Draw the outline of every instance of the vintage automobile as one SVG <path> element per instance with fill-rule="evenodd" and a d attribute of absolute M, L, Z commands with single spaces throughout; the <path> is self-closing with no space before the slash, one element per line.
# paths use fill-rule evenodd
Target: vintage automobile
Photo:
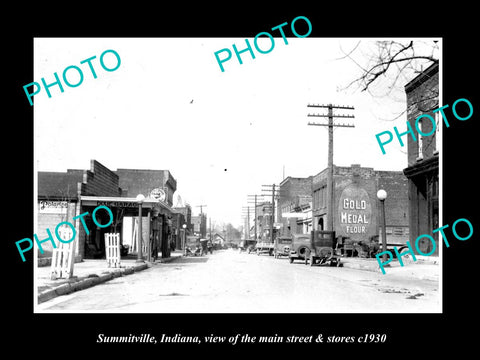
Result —
<path fill-rule="evenodd" d="M 207 246 L 208 240 L 204 238 L 201 238 L 200 241 L 201 251 L 200 255 L 207 254 L 208 250 L 208 244 Z"/>
<path fill-rule="evenodd" d="M 337 254 L 337 242 L 335 236 L 335 231 L 327 231 L 317 230 L 311 232 L 311 245 L 304 258 L 306 264 L 310 263 L 310 267 L 314 265 L 318 262 L 319 265 L 329 262 L 331 266 L 340 266 L 340 258 Z"/>
<path fill-rule="evenodd" d="M 294 261 L 299 259 L 303 261 L 307 261 L 311 251 L 311 234 L 292 234 L 292 239 L 290 251 L 288 255 L 289 257 L 289 263 L 293 263 Z"/>
<path fill-rule="evenodd" d="M 255 251 L 255 248 L 257 241 L 252 239 L 245 239 L 240 242 L 239 249 L 240 252 L 245 251 L 250 254 L 250 253 Z"/>
<path fill-rule="evenodd" d="M 197 236 L 187 236 L 185 240 L 185 248 L 184 255 L 187 256 L 197 256 L 201 255 L 202 251 L 201 250 L 200 238 Z"/>
<path fill-rule="evenodd" d="M 274 257 L 277 258 L 282 257 L 280 256 L 285 256 L 289 257 L 290 251 L 292 244 L 292 237 L 278 237 L 274 248 Z"/>
<path fill-rule="evenodd" d="M 208 254 L 208 252 L 213 253 L 213 245 L 210 239 L 201 238 L 200 241 L 201 250 L 200 255 Z"/>
<path fill-rule="evenodd" d="M 257 255 L 264 254 L 268 254 L 269 256 L 273 255 L 274 251 L 274 243 L 268 242 L 257 242 L 255 248 Z"/>

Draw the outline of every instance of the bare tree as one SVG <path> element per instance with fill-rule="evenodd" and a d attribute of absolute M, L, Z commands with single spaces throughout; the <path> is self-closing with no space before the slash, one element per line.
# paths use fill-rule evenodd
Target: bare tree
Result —
<path fill-rule="evenodd" d="M 345 55 L 339 59 L 349 59 L 355 63 L 361 70 L 360 75 L 347 85 L 344 90 L 356 85 L 362 91 L 370 91 L 374 85 L 378 83 L 380 79 L 387 80 L 386 88 L 388 89 L 386 96 L 398 85 L 399 80 L 403 81 L 402 85 L 410 80 L 424 69 L 434 63 L 438 63 L 438 44 L 436 40 L 426 41 L 415 40 L 405 41 L 400 41 L 391 40 L 387 41 L 374 41 L 374 49 L 370 48 L 365 50 L 362 46 L 362 41 L 358 41 L 357 43 L 350 51 L 346 52 L 341 49 Z M 367 42 L 367 47 L 371 44 Z"/>

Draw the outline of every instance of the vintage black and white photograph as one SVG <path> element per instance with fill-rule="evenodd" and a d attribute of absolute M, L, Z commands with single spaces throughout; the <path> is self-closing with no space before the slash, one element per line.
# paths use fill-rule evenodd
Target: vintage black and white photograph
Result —
<path fill-rule="evenodd" d="M 442 313 L 442 259 L 444 242 L 442 231 L 442 134 L 447 126 L 470 115 L 471 102 L 462 98 L 442 110 L 442 38 L 409 37 L 321 38 L 308 36 L 311 23 L 300 15 L 280 29 L 258 28 L 258 37 L 130 38 L 35 37 L 34 41 L 34 78 L 25 91 L 25 107 L 34 104 L 34 236 L 17 244 L 20 257 L 34 262 L 34 313 L 343 313 Z M 469 222 L 449 224 L 459 239 L 469 236 Z"/>

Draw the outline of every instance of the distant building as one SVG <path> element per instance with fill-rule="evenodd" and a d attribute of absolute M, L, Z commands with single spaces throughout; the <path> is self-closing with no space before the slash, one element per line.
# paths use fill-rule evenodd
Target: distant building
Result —
<path fill-rule="evenodd" d="M 279 185 L 279 192 L 280 194 L 277 206 L 277 220 L 280 224 L 279 234 L 283 236 L 287 236 L 293 233 L 300 234 L 309 234 L 312 229 L 312 176 L 305 178 L 286 177 Z"/>
<path fill-rule="evenodd" d="M 435 113 L 431 111 L 438 108 L 438 94 L 439 90 L 438 69 L 438 62 L 429 67 L 411 81 L 404 86 L 407 98 L 407 120 L 410 124 L 416 137 L 416 142 L 412 136 L 408 136 L 408 166 L 403 171 L 408 180 L 410 232 L 413 243 L 420 234 L 432 234 L 432 230 L 437 229 L 439 224 L 439 129 L 442 123 L 440 112 Z M 419 122 L 418 127 L 422 133 L 427 134 L 433 131 L 431 135 L 425 137 L 418 133 L 415 126 L 416 118 L 423 114 L 429 114 L 435 121 L 436 130 L 433 130 L 433 122 L 424 116 Z M 418 247 L 424 253 L 429 253 L 434 245 L 424 238 L 419 241 Z M 437 243 L 435 254 L 438 254 L 438 233 L 434 233 L 433 237 Z"/>
<path fill-rule="evenodd" d="M 192 210 L 190 205 L 186 204 L 184 206 L 178 207 L 173 208 L 174 212 L 172 215 L 173 229 L 172 233 L 175 237 L 176 249 L 182 249 L 182 241 L 185 235 L 193 234 L 193 225 L 191 221 L 192 215 Z M 187 225 L 184 230 L 183 225 Z"/>
<path fill-rule="evenodd" d="M 202 238 L 206 238 L 207 226 L 207 221 L 206 214 L 201 213 L 203 214 L 201 214 L 197 216 L 191 216 L 191 222 L 193 226 L 193 230 L 194 234 L 196 234 L 202 237 Z"/>
<path fill-rule="evenodd" d="M 260 241 L 269 241 L 271 238 L 270 226 L 272 213 L 272 209 L 271 202 L 266 201 L 264 202 L 257 203 L 256 210 L 254 213 L 254 217 L 256 213 L 256 216 L 254 224 L 256 228 L 257 240 Z M 255 227 L 253 232 L 255 235 Z"/>

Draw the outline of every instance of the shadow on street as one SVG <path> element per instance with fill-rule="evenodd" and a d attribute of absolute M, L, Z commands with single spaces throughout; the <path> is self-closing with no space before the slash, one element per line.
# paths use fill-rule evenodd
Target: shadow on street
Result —
<path fill-rule="evenodd" d="M 175 264 L 186 263 L 204 263 L 208 261 L 210 257 L 206 256 L 200 256 L 192 257 L 188 256 L 190 257 L 182 257 L 177 260 L 174 262 Z"/>

